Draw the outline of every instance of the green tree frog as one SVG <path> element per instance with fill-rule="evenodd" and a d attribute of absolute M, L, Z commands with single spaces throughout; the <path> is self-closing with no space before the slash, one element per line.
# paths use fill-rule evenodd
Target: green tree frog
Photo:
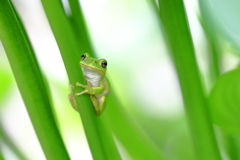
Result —
<path fill-rule="evenodd" d="M 104 59 L 97 60 L 97 59 L 90 57 L 90 55 L 86 53 L 82 55 L 81 54 L 80 66 L 82 70 L 84 77 L 86 81 L 86 85 L 81 84 L 77 81 L 76 86 L 80 86 L 81 87 L 85 90 L 79 93 L 75 93 L 75 97 L 83 94 L 89 94 L 94 108 L 97 116 L 99 116 L 103 111 L 105 106 L 106 96 L 109 94 L 110 90 L 110 84 L 106 76 L 105 77 L 107 65 L 107 61 Z M 77 111 L 78 111 L 76 103 L 72 90 L 68 97 L 70 101 L 73 108 Z M 70 85 L 73 90 L 74 86 Z"/>

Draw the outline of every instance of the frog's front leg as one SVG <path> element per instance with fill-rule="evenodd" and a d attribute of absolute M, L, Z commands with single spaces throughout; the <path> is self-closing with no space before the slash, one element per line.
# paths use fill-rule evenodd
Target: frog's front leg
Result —
<path fill-rule="evenodd" d="M 93 87 L 86 85 L 81 84 L 78 82 L 77 81 L 76 86 L 79 86 L 85 89 L 85 90 L 79 93 L 75 93 L 75 96 L 78 96 L 86 93 L 92 95 L 94 95 L 99 94 L 104 92 L 104 87 L 102 83 L 101 82 L 99 87 Z"/>

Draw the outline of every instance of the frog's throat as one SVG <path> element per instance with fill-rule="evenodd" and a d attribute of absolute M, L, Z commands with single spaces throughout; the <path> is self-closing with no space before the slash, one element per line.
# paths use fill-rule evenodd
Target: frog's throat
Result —
<path fill-rule="evenodd" d="M 100 81 L 100 80 L 104 78 L 100 76 L 99 77 L 101 78 L 98 78 L 94 77 L 94 78 L 86 76 L 87 75 L 83 75 L 85 76 L 83 77 L 89 81 Z"/>
<path fill-rule="evenodd" d="M 90 68 L 91 69 L 96 70 L 103 73 L 104 75 L 104 71 L 100 70 L 101 69 L 91 67 L 84 64 L 80 63 L 80 65 L 86 68 Z"/>

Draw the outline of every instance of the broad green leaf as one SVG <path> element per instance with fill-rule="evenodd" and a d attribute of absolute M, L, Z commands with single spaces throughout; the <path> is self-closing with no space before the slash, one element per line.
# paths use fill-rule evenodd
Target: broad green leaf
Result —
<path fill-rule="evenodd" d="M 230 71 L 219 77 L 209 96 L 209 105 L 212 119 L 213 123 L 219 126 L 225 131 L 230 134 L 236 134 L 240 133 L 240 102 L 240 68 Z"/>

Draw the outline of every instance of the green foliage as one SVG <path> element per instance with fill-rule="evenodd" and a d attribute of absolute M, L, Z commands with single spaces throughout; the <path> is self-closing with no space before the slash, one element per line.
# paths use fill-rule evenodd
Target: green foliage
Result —
<path fill-rule="evenodd" d="M 27 160 L 27 159 L 15 144 L 4 130 L 4 129 L 1 123 L 0 124 L 0 140 L 11 149 L 14 154 L 21 160 Z"/>
<path fill-rule="evenodd" d="M 32 48 L 30 42 L 23 26 L 13 6 L 9 0 L 2 0 L 0 8 L 0 37 L 6 52 L 13 72 L 16 80 L 23 99 L 40 142 L 45 153 L 47 159 L 69 159 L 68 155 L 66 151 L 59 133 L 55 123 L 51 108 L 50 101 L 41 73 Z"/>
<path fill-rule="evenodd" d="M 109 159 L 112 159 L 114 155 L 117 160 L 118 154 L 113 150 L 114 146 L 110 147 L 111 143 L 112 136 L 109 135 L 109 130 L 110 128 L 123 145 L 129 152 L 130 155 L 135 159 L 143 158 L 145 159 L 151 157 L 161 159 L 161 154 L 153 144 L 143 134 L 127 117 L 121 109 L 121 107 L 114 96 L 113 90 L 108 98 L 108 105 L 105 107 L 109 109 L 105 111 L 105 113 L 100 118 L 96 117 L 92 107 L 91 102 L 88 96 L 84 95 L 76 98 L 80 112 L 81 117 L 90 146 L 94 157 L 98 158 L 105 157 L 101 159 L 107 159 L 106 157 L 110 156 Z M 71 1 L 71 7 L 73 11 L 73 17 L 69 17 L 69 19 L 73 19 L 75 23 L 68 23 L 70 22 L 64 12 L 59 3 L 52 1 L 52 4 L 47 1 L 42 1 L 44 8 L 46 12 L 54 34 L 58 43 L 69 77 L 71 84 L 75 84 L 78 81 L 83 79 L 81 71 L 78 66 L 78 61 L 81 54 L 89 50 L 88 47 L 84 48 L 80 48 L 76 42 L 82 42 L 90 44 L 89 40 L 81 33 L 85 30 L 84 22 L 77 22 L 84 20 L 81 18 L 76 20 L 75 14 L 79 15 L 81 12 L 80 8 L 73 4 L 77 2 Z M 73 91 L 77 92 L 81 92 L 78 88 Z M 59 21 L 63 22 L 61 26 L 58 25 Z M 53 9 L 55 9 L 55 14 L 51 14 Z M 75 37 L 75 31 L 79 37 Z M 146 152 L 139 152 L 139 150 L 143 150 Z M 76 51 L 72 50 L 76 47 Z M 107 123 L 107 127 L 103 126 Z M 125 130 L 121 129 L 125 127 Z M 105 153 L 105 155 L 101 154 Z"/>
<path fill-rule="evenodd" d="M 2 155 L 0 151 L 0 160 L 4 160 Z"/>
<path fill-rule="evenodd" d="M 84 80 L 80 68 L 79 70 L 78 62 L 80 55 L 86 51 L 85 48 L 80 48 L 77 43 L 77 38 L 74 32 L 74 27 L 70 22 L 61 5 L 60 1 L 55 0 L 50 2 L 48 1 L 42 0 L 43 6 L 47 15 L 55 37 L 59 46 L 64 63 L 69 77 L 70 83 L 74 85 L 78 82 L 83 84 Z M 110 130 L 106 130 L 101 121 L 95 115 L 89 96 L 85 95 L 76 98 L 81 117 L 82 122 L 85 129 L 86 134 L 92 154 L 95 159 L 99 158 L 100 159 L 110 159 L 110 155 L 116 159 L 119 159 L 119 155 L 116 149 L 116 147 L 113 143 L 113 139 L 109 131 Z M 81 91 L 80 87 L 75 87 L 74 91 L 75 93 Z M 109 146 L 113 146 L 109 148 L 106 144 L 107 142 Z M 62 26 L 59 26 L 59 22 L 61 22 Z"/>
<path fill-rule="evenodd" d="M 166 156 L 169 160 L 191 160 L 196 159 L 196 157 L 193 144 L 190 138 L 189 128 L 188 128 L 185 117 L 179 117 L 170 119 L 166 119 L 150 117 L 145 115 L 139 115 L 141 114 L 137 115 L 137 119 L 149 136 L 157 145 Z M 183 145 L 184 143 L 184 147 L 182 147 Z"/>
<path fill-rule="evenodd" d="M 201 71 L 198 66 L 183 0 L 159 0 L 159 11 L 155 2 L 151 1 L 152 8 L 163 26 L 162 30 L 168 48 L 171 53 L 179 81 L 187 117 L 182 116 L 173 118 L 151 117 L 138 111 L 129 114 L 125 109 L 125 105 L 139 107 L 138 103 L 130 98 L 122 103 L 117 96 L 114 86 L 107 100 L 106 110 L 100 117 L 96 116 L 88 94 L 76 97 L 77 104 L 82 123 L 93 159 L 116 160 L 125 158 L 120 152 L 120 145 L 130 158 L 135 160 L 142 159 L 160 160 L 162 159 L 177 160 L 207 159 L 216 160 L 221 159 L 218 147 L 231 159 L 239 159 L 238 151 L 240 147 L 239 133 L 240 131 L 238 118 L 240 114 L 238 97 L 240 89 L 238 79 L 240 79 L 240 69 L 238 68 L 220 76 L 221 72 L 222 52 L 223 46 L 219 46 L 219 37 L 232 43 L 236 48 L 240 48 L 238 43 L 238 37 L 230 34 L 229 29 L 233 28 L 238 35 L 239 21 L 235 23 L 229 17 L 235 18 L 240 10 L 236 7 L 239 3 L 232 0 L 226 2 L 219 2 L 215 0 L 211 3 L 220 3 L 213 9 L 209 1 L 199 1 L 201 13 L 201 23 L 206 35 L 209 51 L 208 55 L 210 59 L 208 72 L 211 85 L 216 82 L 207 100 L 204 91 L 206 87 L 201 80 Z M 52 112 L 51 93 L 46 81 L 43 77 L 30 41 L 22 23 L 10 0 L 1 0 L 0 11 L 0 36 L 18 86 L 46 158 L 55 160 L 70 159 L 61 138 Z M 60 51 L 70 83 L 75 86 L 76 82 L 84 83 L 84 78 L 79 67 L 79 61 L 81 54 L 88 52 L 92 57 L 97 57 L 91 41 L 90 35 L 81 6 L 77 0 L 68 0 L 71 14 L 66 14 L 62 2 L 58 0 L 41 0 L 42 4 Z M 9 73 L 0 68 L 0 102 L 3 100 L 13 81 Z M 12 151 L 19 159 L 26 159 L 7 134 L 2 126 L 0 126 L 0 138 Z M 66 89 L 67 84 L 61 85 L 56 83 L 60 92 Z M 59 102 L 65 105 L 67 100 L 60 94 Z M 216 135 L 220 135 L 224 143 L 216 143 Z M 213 130 L 212 123 L 220 126 L 221 130 Z M 75 87 L 73 91 L 77 93 L 83 90 L 79 87 Z M 226 5 L 227 12 L 220 13 Z M 116 83 L 121 86 L 122 81 L 119 79 Z M 66 119 L 71 116 L 65 115 Z"/>
<path fill-rule="evenodd" d="M 196 147 L 199 159 L 220 159 L 220 156 L 209 117 L 207 110 L 207 105 L 203 89 L 198 72 L 198 68 L 196 62 L 193 44 L 186 18 L 183 2 L 182 0 L 159 0 L 160 11 L 160 15 L 162 19 L 170 49 L 173 55 L 174 60 L 179 79 L 184 101 L 186 110 L 190 121 L 190 125 L 194 139 L 194 143 Z"/>
<path fill-rule="evenodd" d="M 217 33 L 217 36 L 221 36 L 239 50 L 240 48 L 238 41 L 239 43 L 239 37 L 240 33 L 239 29 L 240 25 L 240 20 L 237 18 L 240 13 L 239 7 L 240 3 L 239 1 L 231 0 L 225 1 L 211 0 L 213 1 L 204 0 L 200 0 L 199 3 L 202 16 L 204 17 L 211 32 L 209 33 Z"/>
<path fill-rule="evenodd" d="M 109 98 L 107 107 L 110 108 L 105 113 L 107 118 L 103 117 L 105 119 L 105 123 L 108 123 L 111 128 L 111 129 L 116 136 L 120 141 L 124 147 L 128 150 L 129 154 L 130 155 L 135 159 L 139 159 L 143 158 L 144 159 L 148 158 L 155 159 L 162 159 L 163 157 L 161 151 L 159 151 L 155 144 L 150 140 L 149 139 L 144 133 L 130 117 L 121 109 L 122 107 L 115 97 L 113 92 L 112 94 L 108 97 Z M 143 150 L 146 152 L 140 152 L 139 154 L 139 150 Z"/>
<path fill-rule="evenodd" d="M 11 76 L 7 71 L 0 67 L 0 85 L 1 83 L 2 87 L 0 87 L 0 105 L 1 103 L 6 97 L 6 95 L 7 95 L 10 88 L 13 82 L 13 80 Z"/>
<path fill-rule="evenodd" d="M 218 125 L 226 132 L 230 134 L 238 134 L 240 133 L 240 129 L 239 125 L 240 121 L 239 119 L 240 111 L 239 105 L 240 105 L 239 97 L 238 96 L 240 92 L 239 80 L 240 76 L 240 70 L 239 68 L 228 72 L 224 74 L 219 77 L 210 94 L 209 99 L 210 110 L 213 123 Z"/>

